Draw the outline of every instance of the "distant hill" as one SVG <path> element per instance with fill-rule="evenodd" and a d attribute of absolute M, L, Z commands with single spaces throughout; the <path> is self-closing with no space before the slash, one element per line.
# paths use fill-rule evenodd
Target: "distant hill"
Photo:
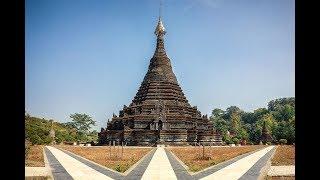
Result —
<path fill-rule="evenodd" d="M 47 144 L 51 143 L 52 140 L 49 135 L 50 134 L 51 126 L 51 122 L 53 121 L 53 125 L 52 125 L 55 132 L 55 139 L 56 143 L 67 142 L 74 142 L 78 141 L 83 142 L 90 142 L 92 141 L 97 142 L 98 137 L 98 133 L 95 130 L 91 132 L 86 136 L 79 136 L 77 129 L 73 126 L 71 122 L 63 123 L 61 123 L 52 120 L 48 120 L 43 118 L 34 117 L 27 114 L 25 116 L 25 139 L 33 144 Z"/>
<path fill-rule="evenodd" d="M 47 120 L 43 118 L 31 117 L 33 116 L 26 115 L 25 118 L 25 138 L 33 144 L 48 144 L 52 141 L 49 135 L 51 127 L 51 121 L 53 120 Z M 53 128 L 55 131 L 55 140 L 57 143 L 64 142 L 73 142 L 77 140 L 76 135 L 77 137 L 76 129 L 70 127 L 66 124 L 65 123 L 53 122 Z"/>

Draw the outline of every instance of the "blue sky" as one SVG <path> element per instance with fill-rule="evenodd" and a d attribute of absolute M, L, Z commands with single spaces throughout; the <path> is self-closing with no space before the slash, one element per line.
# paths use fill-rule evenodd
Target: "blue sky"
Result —
<path fill-rule="evenodd" d="M 106 126 L 107 119 L 112 117 L 113 111 L 117 114 L 124 105 L 129 105 L 137 91 L 142 81 L 155 48 L 156 39 L 153 33 L 157 22 L 159 4 L 158 0 L 26 0 L 25 48 L 26 74 L 25 108 L 28 113 L 35 116 L 53 119 L 62 122 L 70 121 L 69 115 L 76 112 L 90 114 L 97 122 L 96 130 Z M 172 63 L 174 72 L 183 90 L 192 106 L 197 106 L 202 113 L 210 115 L 213 108 L 225 108 L 235 105 L 246 111 L 252 111 L 257 108 L 267 106 L 267 102 L 275 98 L 295 96 L 295 41 L 294 0 L 164 0 L 163 5 L 162 17 L 167 31 L 165 38 L 166 51 Z"/>

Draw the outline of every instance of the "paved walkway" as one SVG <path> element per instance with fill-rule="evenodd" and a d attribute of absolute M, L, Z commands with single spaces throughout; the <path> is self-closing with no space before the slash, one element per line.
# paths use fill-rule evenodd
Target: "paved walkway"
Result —
<path fill-rule="evenodd" d="M 267 153 L 274 148 L 274 146 L 270 146 L 252 154 L 239 160 L 224 168 L 223 168 L 216 172 L 201 179 L 206 180 L 221 179 L 236 180 L 242 177 L 255 163 Z"/>
<path fill-rule="evenodd" d="M 173 170 L 165 151 L 163 147 L 158 147 L 151 161 L 143 175 L 141 179 L 144 180 L 172 180 L 177 179 L 174 171 Z"/>
<path fill-rule="evenodd" d="M 50 175 L 50 169 L 46 167 L 25 167 L 25 175 L 26 177 L 31 176 L 40 176 L 49 177 Z"/>
<path fill-rule="evenodd" d="M 268 171 L 268 176 L 295 176 L 295 166 L 293 165 L 289 166 L 271 166 L 269 172 Z"/>
<path fill-rule="evenodd" d="M 241 179 L 251 180 L 256 179 L 261 174 L 260 172 L 275 149 L 274 146 L 269 146 L 265 148 L 244 154 L 230 160 L 221 163 L 208 169 L 198 173 L 191 173 L 186 170 L 171 152 L 162 147 L 159 147 L 152 150 L 141 160 L 136 165 L 129 173 L 119 173 L 104 167 L 77 155 L 65 150 L 61 150 L 50 146 L 46 146 L 45 151 L 54 179 L 58 180 L 61 179 L 108 179 L 125 180 L 129 179 L 160 180 L 162 179 L 167 180 L 184 179 L 182 180 L 215 179 L 226 179 L 230 180 L 237 179 Z"/>
<path fill-rule="evenodd" d="M 47 147 L 56 158 L 70 175 L 73 179 L 78 180 L 96 179 L 94 180 L 102 179 L 106 180 L 111 179 L 109 180 L 113 179 L 107 176 L 93 169 L 77 160 L 58 149 L 53 147 L 47 146 Z"/>

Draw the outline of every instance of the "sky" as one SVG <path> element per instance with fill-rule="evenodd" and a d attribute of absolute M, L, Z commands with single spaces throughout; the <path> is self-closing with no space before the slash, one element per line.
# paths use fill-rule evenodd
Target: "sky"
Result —
<path fill-rule="evenodd" d="M 155 50 L 156 38 L 154 31 L 159 13 L 159 0 L 26 0 L 25 29 L 25 109 L 30 115 L 62 122 L 71 121 L 70 114 L 77 113 L 85 113 L 89 115 L 97 122 L 94 129 L 99 130 L 106 125 L 107 119 L 111 119 L 113 113 L 118 114 L 124 105 L 129 105 L 136 93 L 147 71 L 149 62 Z M 225 109 L 233 104 L 246 111 L 252 111 L 261 107 L 266 107 L 269 101 L 278 98 L 295 96 L 295 10 L 294 0 L 163 0 L 162 19 L 167 32 L 165 36 L 165 47 L 172 64 L 174 72 L 184 93 L 192 106 L 197 106 L 202 113 L 210 116 L 212 109 L 217 108 Z"/>

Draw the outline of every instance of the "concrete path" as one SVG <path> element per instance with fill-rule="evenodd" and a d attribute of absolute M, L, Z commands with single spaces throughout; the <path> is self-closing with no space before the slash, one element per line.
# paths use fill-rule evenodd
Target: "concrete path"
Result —
<path fill-rule="evenodd" d="M 169 180 L 182 179 L 186 180 L 207 179 L 225 179 L 230 180 L 237 179 L 254 180 L 261 174 L 260 171 L 270 157 L 275 148 L 271 146 L 262 149 L 247 153 L 217 165 L 202 172 L 191 175 L 170 152 L 162 147 L 155 148 L 149 153 L 128 173 L 117 173 L 113 172 L 107 168 L 101 166 L 84 158 L 64 150 L 61 150 L 47 145 L 45 151 L 47 155 L 54 179 L 81 179 L 100 179 L 131 180 L 136 179 L 151 180 Z M 275 169 L 274 171 L 279 171 L 279 169 Z"/>
<path fill-rule="evenodd" d="M 50 177 L 50 175 L 51 173 L 49 168 L 45 167 L 25 167 L 25 177 L 34 176 L 32 177 L 39 176 Z"/>
<path fill-rule="evenodd" d="M 268 176 L 295 176 L 295 166 L 293 165 L 289 166 L 271 166 L 269 172 L 268 171 Z"/>
<path fill-rule="evenodd" d="M 241 177 L 261 158 L 271 150 L 275 147 L 274 146 L 270 146 L 243 158 L 235 162 L 224 168 L 223 168 L 216 172 L 201 179 L 206 180 L 223 179 L 234 180 L 238 179 Z"/>
<path fill-rule="evenodd" d="M 151 161 L 143 175 L 141 179 L 146 180 L 162 180 L 160 179 L 167 180 L 172 180 L 177 179 L 177 178 L 174 171 L 173 170 L 165 151 L 163 147 L 158 147 Z"/>
<path fill-rule="evenodd" d="M 73 179 L 78 180 L 93 179 L 97 180 L 99 179 L 109 180 L 113 179 L 107 176 L 93 169 L 77 160 L 70 156 L 60 150 L 50 146 L 47 146 L 47 147 L 50 151 L 65 169 L 70 175 Z"/>

